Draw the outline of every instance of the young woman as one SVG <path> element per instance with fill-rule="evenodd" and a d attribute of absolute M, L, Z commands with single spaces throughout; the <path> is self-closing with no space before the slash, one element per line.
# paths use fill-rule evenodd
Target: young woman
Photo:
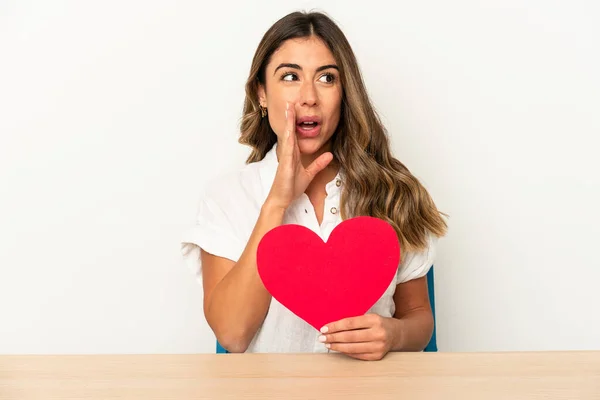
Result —
<path fill-rule="evenodd" d="M 247 82 L 240 141 L 252 149 L 246 164 L 239 172 L 220 177 L 205 188 L 195 225 L 183 242 L 183 252 L 203 279 L 205 317 L 221 345 L 231 352 L 316 352 L 337 351 L 358 359 L 378 360 L 390 351 L 420 351 L 426 346 L 432 334 L 433 322 L 425 276 L 434 261 L 436 239 L 446 233 L 446 224 L 426 190 L 404 165 L 392 156 L 386 132 L 370 103 L 353 51 L 339 27 L 324 14 L 295 12 L 277 21 L 265 34 L 256 50 Z M 373 216 L 389 222 L 395 228 L 402 250 L 402 258 L 395 277 L 385 293 L 366 315 L 332 322 L 318 332 L 270 296 L 257 273 L 256 249 L 264 234 L 279 225 L 292 223 L 306 226 L 326 240 L 333 229 L 344 219 L 364 215 Z"/>

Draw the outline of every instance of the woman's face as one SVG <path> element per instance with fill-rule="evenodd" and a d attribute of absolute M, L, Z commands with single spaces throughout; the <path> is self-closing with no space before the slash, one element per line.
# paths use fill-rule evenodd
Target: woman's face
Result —
<path fill-rule="evenodd" d="M 258 92 L 260 104 L 268 110 L 269 123 L 280 141 L 284 138 L 286 123 L 285 109 L 287 101 L 295 109 L 296 121 L 296 135 L 300 152 L 305 155 L 315 155 L 329 148 L 331 138 L 337 127 L 340 117 L 342 90 L 339 74 L 334 57 L 326 45 L 317 36 L 308 38 L 292 39 L 285 41 L 272 56 L 265 72 L 266 87 L 261 85 Z"/>

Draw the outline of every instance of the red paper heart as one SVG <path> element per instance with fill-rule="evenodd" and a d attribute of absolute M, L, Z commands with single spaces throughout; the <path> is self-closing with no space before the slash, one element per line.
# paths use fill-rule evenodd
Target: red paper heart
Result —
<path fill-rule="evenodd" d="M 391 225 L 385 221 L 377 218 L 360 216 L 346 220 L 335 227 L 326 243 L 311 230 L 301 225 L 289 224 L 276 227 L 263 236 L 257 250 L 257 262 L 259 275 L 270 294 L 292 312 L 318 330 L 326 324 L 348 317 L 363 315 L 376 303 L 389 286 L 397 270 L 400 258 L 400 246 L 395 231 Z"/>

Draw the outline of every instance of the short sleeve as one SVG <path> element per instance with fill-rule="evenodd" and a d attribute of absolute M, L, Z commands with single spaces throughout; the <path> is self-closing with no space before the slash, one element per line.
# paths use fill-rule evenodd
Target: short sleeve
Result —
<path fill-rule="evenodd" d="M 200 249 L 217 256 L 229 259 L 235 262 L 239 259 L 244 249 L 245 245 L 238 237 L 234 219 L 231 213 L 227 213 L 219 202 L 205 194 L 201 199 L 198 206 L 195 222 L 184 234 L 181 243 L 181 250 L 185 263 L 199 279 L 201 272 Z"/>
<path fill-rule="evenodd" d="M 412 280 L 425 276 L 429 271 L 435 260 L 438 238 L 432 234 L 428 234 L 428 245 L 425 250 L 417 252 L 408 252 L 401 255 L 401 261 L 397 273 L 397 284 L 403 283 Z"/>

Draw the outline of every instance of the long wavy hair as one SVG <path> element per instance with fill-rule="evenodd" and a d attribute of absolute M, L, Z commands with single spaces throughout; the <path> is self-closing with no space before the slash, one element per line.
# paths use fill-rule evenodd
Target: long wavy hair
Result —
<path fill-rule="evenodd" d="M 369 99 L 355 55 L 344 34 L 334 21 L 324 14 L 317 12 L 294 12 L 280 19 L 265 33 L 256 50 L 245 89 L 246 94 L 240 128 L 239 143 L 252 147 L 251 153 L 245 162 L 250 163 L 262 160 L 278 139 L 267 119 L 261 117 L 258 94 L 259 84 L 265 85 L 265 71 L 272 55 L 286 40 L 316 36 L 326 44 L 337 62 L 343 91 L 340 121 L 332 139 L 332 153 L 339 164 L 344 183 L 342 187 L 340 212 L 343 219 L 358 216 L 370 216 L 382 219 L 391 224 L 396 232 L 403 251 L 418 251 L 426 249 L 428 244 L 428 231 L 437 236 L 445 236 L 447 225 L 427 191 L 419 181 L 402 163 L 392 156 L 387 133 Z"/>

